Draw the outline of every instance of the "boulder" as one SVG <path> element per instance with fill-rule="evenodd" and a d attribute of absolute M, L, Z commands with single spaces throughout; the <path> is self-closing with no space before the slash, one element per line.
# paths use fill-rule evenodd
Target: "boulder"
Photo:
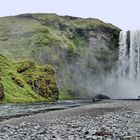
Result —
<path fill-rule="evenodd" d="M 112 99 L 108 96 L 103 94 L 98 94 L 94 96 L 94 99 Z"/>

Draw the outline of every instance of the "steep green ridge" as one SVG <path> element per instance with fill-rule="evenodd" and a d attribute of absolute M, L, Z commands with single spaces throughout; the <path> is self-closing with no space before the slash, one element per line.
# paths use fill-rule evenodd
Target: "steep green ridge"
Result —
<path fill-rule="evenodd" d="M 1 77 L 0 86 L 0 98 L 2 101 L 0 102 L 26 102 L 45 101 L 53 101 L 57 99 L 58 97 L 58 93 L 59 93 L 56 81 L 55 73 L 53 69 L 50 65 L 42 66 L 37 66 L 34 62 L 28 61 L 26 61 L 15 63 L 12 62 L 6 58 L 4 56 L 0 55 L 0 79 Z"/>
<path fill-rule="evenodd" d="M 21 15 L 7 17 L 0 17 L 0 53 L 11 59 L 16 61 L 20 61 L 26 59 L 32 60 L 41 65 L 46 64 L 51 64 L 55 68 L 57 76 L 57 80 L 61 91 L 60 98 L 84 97 L 91 96 L 96 93 L 96 86 L 100 82 L 97 80 L 99 75 L 102 76 L 106 75 L 106 73 L 110 71 L 114 64 L 117 58 L 118 46 L 118 41 L 120 29 L 113 25 L 105 23 L 101 20 L 89 18 L 87 19 L 80 18 L 67 16 L 59 16 L 55 14 L 25 14 Z"/>

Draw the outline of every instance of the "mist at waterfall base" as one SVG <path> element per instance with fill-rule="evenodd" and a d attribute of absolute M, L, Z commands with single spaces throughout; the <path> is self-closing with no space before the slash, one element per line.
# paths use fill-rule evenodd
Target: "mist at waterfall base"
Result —
<path fill-rule="evenodd" d="M 120 99 L 137 98 L 140 94 L 140 30 L 136 30 L 138 31 L 122 31 L 120 32 L 119 45 L 119 53 L 118 60 L 114 67 L 111 74 L 108 75 L 103 82 L 102 92 L 107 95 L 111 97 L 111 98 Z"/>

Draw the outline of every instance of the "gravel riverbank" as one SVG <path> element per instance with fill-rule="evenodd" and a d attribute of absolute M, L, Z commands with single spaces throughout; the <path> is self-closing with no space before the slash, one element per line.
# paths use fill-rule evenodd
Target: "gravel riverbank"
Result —
<path fill-rule="evenodd" d="M 18 118 L 7 120 L 0 122 L 0 140 L 57 140 L 86 140 L 84 139 L 91 140 L 112 140 L 110 139 L 117 140 L 140 140 L 140 101 L 107 101 L 105 102 L 99 102 L 95 104 L 92 104 L 79 107 L 45 113 Z"/>

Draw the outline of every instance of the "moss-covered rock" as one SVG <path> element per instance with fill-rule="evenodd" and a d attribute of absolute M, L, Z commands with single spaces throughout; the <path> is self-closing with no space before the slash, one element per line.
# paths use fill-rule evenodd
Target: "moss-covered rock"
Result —
<path fill-rule="evenodd" d="M 24 81 L 17 77 L 18 76 L 12 75 L 11 78 L 18 86 L 23 87 L 24 87 Z"/>
<path fill-rule="evenodd" d="M 42 68 L 38 68 L 37 71 L 33 71 L 27 72 L 25 76 L 26 81 L 30 86 L 31 84 L 32 89 L 37 93 L 43 97 L 46 98 L 50 98 L 50 97 L 55 100 L 59 99 L 58 98 L 58 94 L 59 92 L 58 87 L 56 81 L 55 72 L 51 66 L 49 65 L 47 66 L 46 66 Z"/>
<path fill-rule="evenodd" d="M 33 68 L 34 70 L 35 66 L 35 63 L 30 61 L 23 61 L 25 62 L 20 62 L 18 66 L 17 67 L 17 72 L 20 73 L 24 72 L 29 69 Z"/>
<path fill-rule="evenodd" d="M 56 77 L 54 69 L 50 65 L 42 66 L 37 66 L 34 62 L 26 61 L 15 63 L 12 62 L 6 58 L 4 56 L 0 55 L 0 68 L 1 72 L 0 89 L 0 100 L 2 100 L 2 102 L 26 102 L 45 101 L 54 101 L 58 99 L 59 92 L 56 80 Z"/>

